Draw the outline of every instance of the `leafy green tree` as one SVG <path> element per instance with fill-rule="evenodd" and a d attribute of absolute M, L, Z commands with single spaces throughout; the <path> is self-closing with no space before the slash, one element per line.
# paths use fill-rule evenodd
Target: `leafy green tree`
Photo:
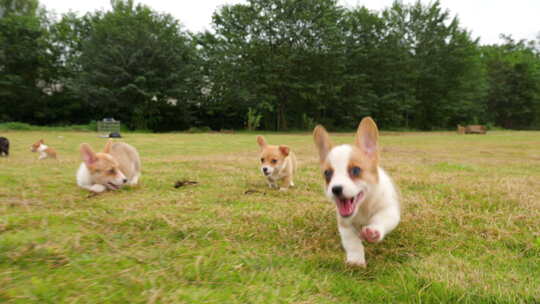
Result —
<path fill-rule="evenodd" d="M 301 126 L 303 112 L 319 118 L 327 105 L 335 102 L 343 84 L 340 80 L 342 70 L 341 35 L 338 24 L 342 11 L 333 0 L 296 0 L 251 0 L 245 5 L 225 6 L 213 16 L 214 34 L 206 33 L 198 38 L 207 61 L 208 85 L 212 95 L 210 108 L 217 108 L 216 113 L 229 113 L 231 120 L 242 121 L 249 108 L 254 108 L 263 115 L 263 125 L 267 128 L 282 130 Z"/>
<path fill-rule="evenodd" d="M 497 125 L 507 128 L 526 129 L 524 128 L 540 127 L 540 54 L 533 44 L 522 40 L 517 42 L 508 36 L 503 36 L 504 44 L 487 46 L 482 48 L 482 57 L 487 70 L 487 78 L 489 85 L 487 100 L 487 104 L 492 121 Z"/>
<path fill-rule="evenodd" d="M 54 64 L 56 58 L 48 39 L 47 18 L 45 11 L 39 8 L 38 0 L 0 0 L 0 121 L 23 121 L 35 123 L 47 123 L 45 107 L 47 96 L 44 92 L 48 87 L 54 74 Z"/>
<path fill-rule="evenodd" d="M 182 31 L 178 22 L 170 15 L 157 13 L 143 5 L 135 5 L 132 1 L 112 0 L 112 11 L 98 12 L 85 16 L 82 20 L 66 19 L 64 25 L 68 30 L 61 32 L 62 41 L 68 51 L 69 64 L 74 78 L 69 84 L 73 90 L 80 92 L 82 98 L 91 108 L 96 118 L 111 117 L 122 120 L 131 128 L 157 130 L 183 129 L 188 127 L 192 120 L 192 107 L 197 102 L 200 89 L 200 78 L 194 44 L 186 33 Z"/>
<path fill-rule="evenodd" d="M 415 103 L 413 86 L 414 82 L 413 63 L 413 57 L 409 51 L 409 45 L 402 43 L 403 29 L 395 26 L 392 22 L 395 18 L 387 12 L 381 16 L 375 12 L 371 12 L 363 7 L 348 11 L 342 23 L 344 31 L 346 70 L 346 86 L 342 94 L 341 105 L 335 109 L 340 111 L 339 117 L 344 117 L 353 124 L 357 123 L 359 117 L 368 115 L 375 116 L 380 126 L 385 128 L 406 125 L 408 112 Z M 345 127 L 350 128 L 355 126 L 348 125 Z"/>
<path fill-rule="evenodd" d="M 441 7 L 440 2 L 405 4 L 398 1 L 379 13 L 361 7 L 345 9 L 334 0 L 248 0 L 246 4 L 226 5 L 213 15 L 214 31 L 195 34 L 184 32 L 176 19 L 167 14 L 160 14 L 143 5 L 135 5 L 133 0 L 111 0 L 112 10 L 95 12 L 80 16 L 66 13 L 58 22 L 46 13 L 37 0 L 0 0 L 0 121 L 20 121 L 41 124 L 82 123 L 105 117 L 116 117 L 132 128 L 160 131 L 185 129 L 192 126 L 208 126 L 214 129 L 240 129 L 252 126 L 251 118 L 256 117 L 262 129 L 280 130 L 309 128 L 316 123 L 323 123 L 331 129 L 353 129 L 362 116 L 373 115 L 382 128 L 410 128 L 423 129 L 452 128 L 459 123 L 490 123 L 509 128 L 540 128 L 540 42 L 515 41 L 505 36 L 502 45 L 480 46 L 449 12 Z"/>
<path fill-rule="evenodd" d="M 406 87 L 403 93 L 395 92 L 404 101 L 408 101 L 404 108 L 411 121 L 411 125 L 416 128 L 427 129 L 451 126 L 463 119 L 474 119 L 470 116 L 479 115 L 484 110 L 481 102 L 485 87 L 482 81 L 482 67 L 478 58 L 477 41 L 471 39 L 470 34 L 459 27 L 458 17 L 450 18 L 450 12 L 442 9 L 438 1 L 428 5 L 424 5 L 419 1 L 412 5 L 405 5 L 399 2 L 394 2 L 393 6 L 382 13 L 388 30 L 391 34 L 387 37 L 395 44 L 391 50 L 404 50 L 410 55 L 401 57 L 405 59 L 405 69 L 401 69 L 398 73 L 409 73 L 404 82 Z"/>

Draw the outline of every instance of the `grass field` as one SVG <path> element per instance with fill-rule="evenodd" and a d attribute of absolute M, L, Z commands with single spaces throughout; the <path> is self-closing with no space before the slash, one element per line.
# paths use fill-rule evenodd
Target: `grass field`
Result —
<path fill-rule="evenodd" d="M 139 187 L 93 196 L 75 185 L 75 172 L 80 162 L 77 146 L 84 141 L 101 150 L 105 142 L 93 133 L 11 131 L 0 134 L 10 139 L 12 156 L 0 159 L 0 302 L 15 303 L 420 303 L 540 303 L 540 132 L 492 132 L 485 136 L 460 136 L 453 133 L 382 133 L 382 163 L 401 189 L 404 210 L 401 224 L 382 243 L 366 246 L 367 270 L 346 267 L 337 231 L 334 205 L 326 201 L 322 192 L 322 179 L 310 134 L 266 134 L 269 143 L 288 143 L 298 155 L 300 166 L 295 188 L 285 192 L 269 190 L 258 169 L 258 150 L 254 134 L 127 134 L 123 140 L 138 148 L 142 157 L 143 173 Z M 37 161 L 37 155 L 29 152 L 29 144 L 41 138 L 59 151 L 59 160 Z M 183 179 L 196 180 L 199 184 L 174 189 L 174 182 Z M 333 135 L 335 143 L 352 143 L 353 134 Z"/>

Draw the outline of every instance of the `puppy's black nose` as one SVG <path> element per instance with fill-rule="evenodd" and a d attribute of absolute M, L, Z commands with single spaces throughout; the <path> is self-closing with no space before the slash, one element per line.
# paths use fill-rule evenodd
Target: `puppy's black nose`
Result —
<path fill-rule="evenodd" d="M 127 179 L 123 179 L 123 183 L 126 183 L 127 181 Z"/>
<path fill-rule="evenodd" d="M 343 187 L 341 186 L 333 186 L 332 189 L 332 193 L 337 196 L 341 196 L 343 193 Z"/>
<path fill-rule="evenodd" d="M 264 173 L 267 173 L 268 169 L 269 168 L 264 167 L 263 170 Z"/>

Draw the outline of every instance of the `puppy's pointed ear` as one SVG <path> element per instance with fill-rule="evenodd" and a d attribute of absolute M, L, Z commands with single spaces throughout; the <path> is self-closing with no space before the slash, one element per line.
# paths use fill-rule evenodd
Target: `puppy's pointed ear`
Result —
<path fill-rule="evenodd" d="M 279 148 L 280 152 L 285 156 L 288 156 L 290 152 L 290 148 L 289 147 L 284 145 L 280 145 Z"/>
<path fill-rule="evenodd" d="M 321 164 L 325 162 L 326 158 L 332 147 L 332 144 L 329 137 L 328 133 L 324 127 L 320 125 L 317 125 L 313 131 L 314 141 L 319 153 L 320 159 Z"/>
<path fill-rule="evenodd" d="M 261 135 L 257 136 L 257 142 L 260 148 L 262 149 L 266 147 L 267 145 L 266 141 L 263 136 L 259 136 Z"/>
<path fill-rule="evenodd" d="M 42 144 L 44 143 L 44 140 L 42 139 L 41 138 L 39 142 Z"/>
<path fill-rule="evenodd" d="M 377 125 L 371 117 L 366 117 L 361 120 L 358 128 L 355 141 L 356 146 L 368 156 L 372 161 L 378 162 L 378 140 L 379 134 Z"/>
<path fill-rule="evenodd" d="M 104 148 L 103 153 L 110 153 L 111 148 L 112 146 L 112 142 L 113 144 L 112 140 L 108 140 Z"/>
<path fill-rule="evenodd" d="M 80 150 L 81 156 L 85 164 L 89 167 L 93 165 L 94 165 L 97 160 L 96 154 L 94 152 L 88 144 L 84 143 L 80 145 Z"/>

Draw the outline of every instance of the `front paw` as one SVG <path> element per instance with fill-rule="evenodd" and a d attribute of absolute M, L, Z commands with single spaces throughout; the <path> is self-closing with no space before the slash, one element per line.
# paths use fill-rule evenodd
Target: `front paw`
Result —
<path fill-rule="evenodd" d="M 368 242 L 373 243 L 379 242 L 382 238 L 382 234 L 379 229 L 371 226 L 367 226 L 362 228 L 360 235 L 360 237 L 364 240 Z"/>
<path fill-rule="evenodd" d="M 365 259 L 363 255 L 347 255 L 346 263 L 348 266 L 355 267 L 365 268 L 366 266 L 366 264 Z"/>
<path fill-rule="evenodd" d="M 95 193 L 100 193 L 105 191 L 106 189 L 106 187 L 100 184 L 96 184 L 92 185 L 89 189 L 91 191 Z"/>

